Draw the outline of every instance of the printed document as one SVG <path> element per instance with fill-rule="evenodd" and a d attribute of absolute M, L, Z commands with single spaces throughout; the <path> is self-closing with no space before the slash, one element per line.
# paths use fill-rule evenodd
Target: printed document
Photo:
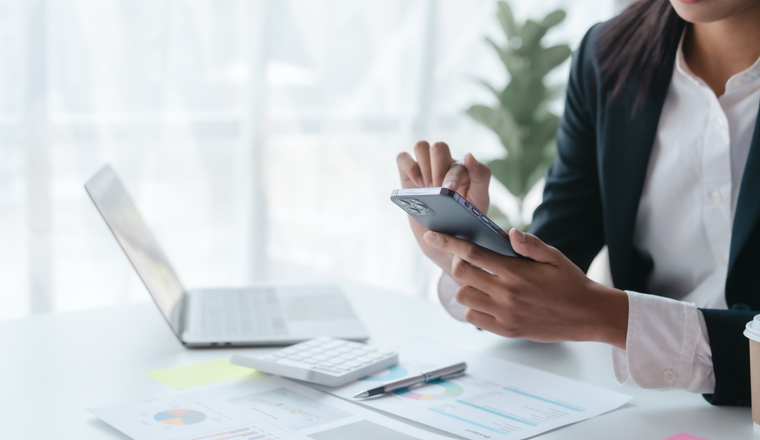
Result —
<path fill-rule="evenodd" d="M 523 439 L 614 410 L 630 400 L 629 396 L 507 361 L 472 353 L 429 341 L 413 341 L 398 348 L 400 363 L 376 374 L 339 388 L 317 387 L 338 396 L 349 399 L 360 392 L 390 381 L 417 374 L 424 371 L 463 361 L 467 362 L 468 368 L 465 375 L 457 378 L 398 390 L 390 394 L 379 397 L 354 401 L 394 414 L 470 439 Z"/>
<path fill-rule="evenodd" d="M 135 440 L 368 440 L 445 440 L 446 438 L 396 421 L 375 412 L 331 396 L 309 387 L 284 379 L 261 374 L 259 379 L 206 392 L 186 394 L 129 405 L 108 408 L 88 409 L 93 414 Z"/>

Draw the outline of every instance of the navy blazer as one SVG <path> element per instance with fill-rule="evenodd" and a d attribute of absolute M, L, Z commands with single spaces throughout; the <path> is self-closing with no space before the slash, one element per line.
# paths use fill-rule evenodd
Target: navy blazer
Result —
<path fill-rule="evenodd" d="M 532 232 L 547 243 L 556 247 L 585 272 L 604 244 L 608 246 L 612 279 L 616 288 L 644 292 L 654 263 L 638 252 L 632 244 L 635 221 L 659 119 L 672 77 L 678 41 L 674 41 L 668 57 L 659 70 L 643 102 L 633 111 L 639 84 L 633 79 L 614 100 L 609 82 L 601 81 L 597 36 L 608 22 L 591 27 L 573 57 L 565 108 L 557 136 L 557 156 L 547 173 L 543 201 L 534 214 Z M 742 333 L 745 325 L 760 309 L 760 129 L 760 124 L 756 124 L 738 198 L 733 225 L 725 293 L 729 310 L 702 309 L 709 336 L 716 382 L 714 393 L 703 396 L 714 405 L 750 405 L 749 343 Z"/>

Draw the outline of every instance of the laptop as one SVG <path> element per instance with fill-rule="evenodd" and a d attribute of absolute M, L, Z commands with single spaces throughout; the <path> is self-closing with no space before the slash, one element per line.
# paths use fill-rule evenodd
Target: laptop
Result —
<path fill-rule="evenodd" d="M 295 343 L 320 336 L 362 341 L 368 339 L 368 333 L 354 313 L 348 300 L 338 287 L 329 285 L 287 286 L 268 286 L 244 288 L 220 288 L 189 290 L 185 289 L 127 193 L 124 186 L 111 167 L 107 165 L 93 176 L 85 185 L 86 190 L 171 328 L 181 342 L 188 347 L 280 345 Z"/>

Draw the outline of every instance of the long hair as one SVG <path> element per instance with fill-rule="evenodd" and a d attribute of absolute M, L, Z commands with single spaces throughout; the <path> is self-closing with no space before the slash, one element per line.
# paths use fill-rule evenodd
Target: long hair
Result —
<path fill-rule="evenodd" d="M 643 102 L 661 65 L 666 62 L 670 50 L 680 37 L 685 21 L 678 15 L 668 0 L 638 0 L 629 6 L 606 27 L 600 32 L 597 42 L 602 62 L 600 69 L 605 83 L 613 89 L 612 100 L 617 97 L 626 84 L 637 80 L 639 86 L 634 107 Z"/>

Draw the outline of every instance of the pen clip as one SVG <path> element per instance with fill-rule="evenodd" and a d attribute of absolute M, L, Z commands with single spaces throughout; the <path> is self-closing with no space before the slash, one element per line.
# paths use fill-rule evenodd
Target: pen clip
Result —
<path fill-rule="evenodd" d="M 461 370 L 461 371 L 456 372 L 446 375 L 439 377 L 438 380 L 447 380 L 456 378 L 464 375 L 465 374 L 465 370 Z"/>

